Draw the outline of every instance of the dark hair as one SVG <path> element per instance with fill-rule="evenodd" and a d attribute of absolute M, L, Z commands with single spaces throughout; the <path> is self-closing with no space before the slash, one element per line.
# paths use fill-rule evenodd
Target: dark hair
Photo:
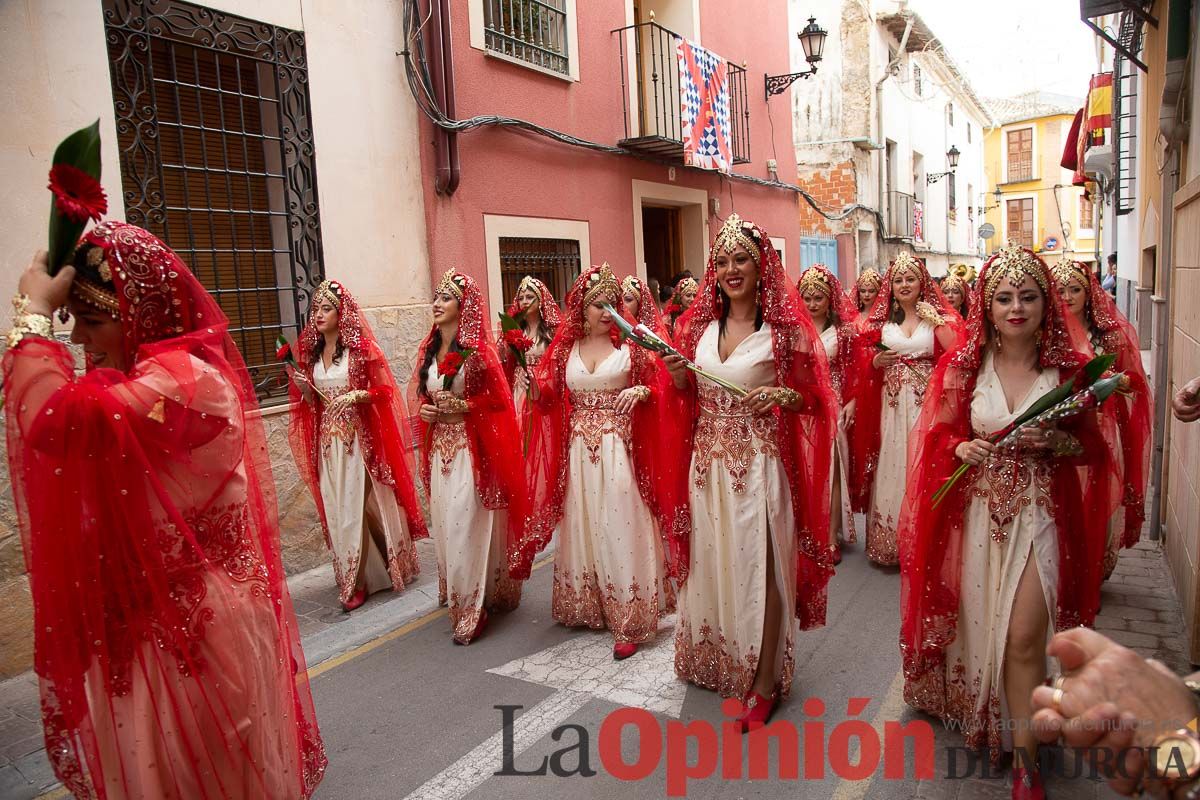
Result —
<path fill-rule="evenodd" d="M 311 364 L 315 365 L 319 359 L 323 361 L 323 353 L 325 345 L 325 338 L 322 336 L 316 339 L 313 344 L 312 349 L 309 355 Z M 336 340 L 334 354 L 331 364 L 338 364 L 345 350 L 345 347 L 340 335 L 340 329 L 339 334 Z M 339 315 L 339 324 L 340 322 L 341 308 L 336 309 Z M 310 314 L 314 312 L 310 307 Z"/>
<path fill-rule="evenodd" d="M 888 320 L 898 325 L 902 325 L 906 317 L 904 310 L 901 305 L 897 302 L 893 296 L 889 300 L 891 308 Z"/>
<path fill-rule="evenodd" d="M 430 399 L 427 386 L 429 371 L 442 344 L 442 333 L 440 328 L 435 326 L 418 372 L 419 380 L 418 391 L 421 396 Z M 463 352 L 456 336 L 450 346 L 450 352 Z"/>
<path fill-rule="evenodd" d="M 671 284 L 668 284 L 659 286 L 658 296 L 660 303 L 668 303 L 672 298 L 674 294 L 674 290 Z"/>
<path fill-rule="evenodd" d="M 727 319 L 730 308 L 729 298 L 718 285 L 716 289 L 718 297 L 717 299 L 721 310 L 719 318 L 719 337 L 725 335 Z M 756 297 L 756 314 L 754 328 L 756 332 L 760 329 L 763 323 L 763 309 L 761 303 L 758 303 Z"/>
<path fill-rule="evenodd" d="M 535 343 L 549 344 L 553 337 L 549 329 L 546 325 L 544 317 L 541 314 L 539 308 L 539 320 L 532 332 Z M 521 328 L 523 332 L 529 333 L 529 329 L 527 326 L 528 317 L 522 314 L 521 321 Z"/>
<path fill-rule="evenodd" d="M 1117 257 L 1116 253 L 1110 253 L 1107 257 L 1107 261 L 1109 265 L 1115 265 L 1117 261 Z"/>
<path fill-rule="evenodd" d="M 105 280 L 100 276 L 99 265 L 92 266 L 88 262 L 88 256 L 94 250 L 100 249 L 98 245 L 86 243 L 80 246 L 75 252 L 72 265 L 76 270 L 76 278 L 83 278 L 103 289 L 114 294 L 116 290 L 111 280 Z"/>

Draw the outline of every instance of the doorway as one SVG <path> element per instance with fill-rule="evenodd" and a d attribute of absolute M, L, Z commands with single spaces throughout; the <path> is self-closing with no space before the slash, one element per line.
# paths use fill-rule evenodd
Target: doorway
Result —
<path fill-rule="evenodd" d="M 647 279 L 657 279 L 661 285 L 669 284 L 671 279 L 686 268 L 683 250 L 683 230 L 681 209 L 677 207 L 642 205 L 643 248 Z"/>

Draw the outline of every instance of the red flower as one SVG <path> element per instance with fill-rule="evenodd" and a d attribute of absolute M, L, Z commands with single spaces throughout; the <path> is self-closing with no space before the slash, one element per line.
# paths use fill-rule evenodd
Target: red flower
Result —
<path fill-rule="evenodd" d="M 667 316 L 678 314 L 683 310 L 681 306 L 673 302 L 671 302 L 665 307 L 664 312 Z"/>
<path fill-rule="evenodd" d="M 276 361 L 287 361 L 291 359 L 290 345 L 288 343 L 284 343 L 276 352 Z"/>
<path fill-rule="evenodd" d="M 503 338 L 506 344 L 516 350 L 522 352 L 526 352 L 532 347 L 533 343 L 531 339 L 520 330 L 516 329 L 512 329 L 505 332 Z"/>
<path fill-rule="evenodd" d="M 48 189 L 54 194 L 57 211 L 75 224 L 85 224 L 89 218 L 98 222 L 107 211 L 107 200 L 101 184 L 89 174 L 67 163 L 54 164 L 50 172 Z"/>
<path fill-rule="evenodd" d="M 438 365 L 438 373 L 443 377 L 451 377 L 456 376 L 463 362 L 462 355 L 456 351 L 450 351 L 441 360 Z"/>

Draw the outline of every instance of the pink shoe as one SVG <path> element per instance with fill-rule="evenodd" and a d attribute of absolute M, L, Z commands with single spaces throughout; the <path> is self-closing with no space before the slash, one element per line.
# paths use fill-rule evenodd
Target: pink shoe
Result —
<path fill-rule="evenodd" d="M 1031 771 L 1025 768 L 1013 768 L 1012 800 L 1046 800 L 1046 794 L 1040 777 L 1040 773 L 1036 771 Z"/>
<path fill-rule="evenodd" d="M 626 659 L 636 653 L 638 649 L 638 644 L 629 642 L 618 642 L 614 645 L 613 652 L 613 658 L 618 661 Z"/>
<path fill-rule="evenodd" d="M 768 697 L 764 697 L 756 692 L 750 691 L 744 699 L 744 710 L 737 718 L 743 733 L 747 732 L 753 728 L 765 725 L 778 703 L 778 691 L 776 690 Z"/>

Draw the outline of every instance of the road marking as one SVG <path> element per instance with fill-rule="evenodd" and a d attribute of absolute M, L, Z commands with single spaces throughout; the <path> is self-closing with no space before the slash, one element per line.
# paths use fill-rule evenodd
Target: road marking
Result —
<path fill-rule="evenodd" d="M 502 764 L 504 730 L 493 735 L 407 796 L 406 800 L 460 800 L 489 779 Z M 516 718 L 512 729 L 514 759 L 537 742 L 548 735 L 564 721 L 577 712 L 593 698 L 585 693 L 560 690 L 533 706 Z"/>
<path fill-rule="evenodd" d="M 884 722 L 900 720 L 905 705 L 903 695 L 904 678 L 902 669 L 895 676 L 871 724 L 876 731 L 881 745 L 884 740 Z M 878 768 L 868 779 L 856 781 L 842 779 L 830 800 L 863 800 L 878 774 Z M 858 753 L 850 754 L 856 758 Z"/>

